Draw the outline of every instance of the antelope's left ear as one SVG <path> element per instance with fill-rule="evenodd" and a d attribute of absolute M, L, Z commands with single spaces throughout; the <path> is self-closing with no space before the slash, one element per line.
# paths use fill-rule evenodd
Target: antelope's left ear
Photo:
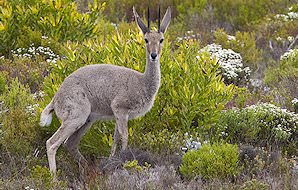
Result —
<path fill-rule="evenodd" d="M 166 12 L 162 20 L 162 22 L 160 28 L 160 32 L 165 33 L 169 25 L 171 18 L 171 9 L 172 8 L 168 7 Z"/>

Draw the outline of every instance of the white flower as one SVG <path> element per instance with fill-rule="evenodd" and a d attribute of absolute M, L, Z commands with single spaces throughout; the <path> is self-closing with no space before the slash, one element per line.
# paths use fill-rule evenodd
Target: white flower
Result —
<path fill-rule="evenodd" d="M 111 23 L 112 26 L 116 28 L 117 28 L 117 24 L 115 23 Z"/>
<path fill-rule="evenodd" d="M 293 10 L 293 6 L 291 6 L 291 8 L 290 6 L 288 10 L 291 11 Z"/>
<path fill-rule="evenodd" d="M 294 19 L 298 18 L 298 13 L 294 12 L 290 12 L 287 14 L 290 20 L 294 20 Z"/>
<path fill-rule="evenodd" d="M 289 42 L 293 42 L 294 41 L 294 37 L 292 36 L 288 36 L 288 40 Z"/>
<path fill-rule="evenodd" d="M 11 50 L 11 51 L 13 55 L 21 58 L 32 58 L 36 56 L 34 55 L 41 55 L 45 57 L 50 60 L 47 62 L 56 62 L 56 60 L 60 58 L 60 56 L 55 54 L 49 47 L 44 47 L 40 46 L 36 48 L 34 45 L 35 44 L 31 44 L 29 48 L 19 48 L 15 50 Z"/>
<path fill-rule="evenodd" d="M 296 98 L 295 98 L 291 101 L 292 105 L 294 105 L 298 104 L 298 99 Z"/>
<path fill-rule="evenodd" d="M 280 61 L 285 61 L 291 58 L 294 58 L 298 56 L 298 49 L 290 49 L 290 50 L 286 52 L 282 55 L 281 54 Z"/>
<path fill-rule="evenodd" d="M 229 41 L 236 40 L 236 37 L 231 35 L 228 35 L 228 39 Z"/>

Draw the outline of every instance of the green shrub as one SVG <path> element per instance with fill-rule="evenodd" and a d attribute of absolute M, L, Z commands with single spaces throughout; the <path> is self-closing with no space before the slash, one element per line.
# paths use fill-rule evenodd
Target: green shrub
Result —
<path fill-rule="evenodd" d="M 0 143 L 4 148 L 12 154 L 21 155 L 21 156 L 28 155 L 32 151 L 37 139 L 38 135 L 38 128 L 35 116 L 31 114 L 32 105 L 36 103 L 33 98 L 29 92 L 28 88 L 19 83 L 17 78 L 11 82 L 11 86 L 6 86 L 4 93 L 1 95 L 0 100 L 3 101 L 3 110 L 0 116 L 0 123 L 2 123 Z"/>
<path fill-rule="evenodd" d="M 98 34 L 96 33 L 106 28 L 101 20 L 102 20 L 101 14 L 103 6 L 95 1 L 93 5 L 90 8 L 88 13 L 78 13 L 76 3 L 70 0 L 49 1 L 45 0 L 40 1 L 38 0 L 29 0 L 23 1 L 13 0 L 11 1 L 4 1 L 1 6 L 0 13 L 0 39 L 2 43 L 0 45 L 0 55 L 4 55 L 6 56 L 10 55 L 10 50 L 22 47 L 28 47 L 31 43 L 40 44 L 41 35 L 54 39 L 55 41 L 64 42 L 68 40 L 77 41 L 82 41 L 88 38 L 93 37 Z"/>
<path fill-rule="evenodd" d="M 4 92 L 7 79 L 7 74 L 8 76 L 7 72 L 3 71 L 0 71 L 0 94 L 2 94 Z"/>
<path fill-rule="evenodd" d="M 92 128 L 86 133 L 82 139 L 80 144 L 83 154 L 86 155 L 90 156 L 99 155 L 109 156 L 113 141 L 113 137 L 114 127 L 115 124 L 111 122 L 98 122 L 94 124 L 93 124 Z"/>
<path fill-rule="evenodd" d="M 154 106 L 151 111 L 141 118 L 130 122 L 134 135 L 139 138 L 140 143 L 144 140 L 143 135 L 153 131 L 153 134 L 157 134 L 165 129 L 169 131 L 169 134 L 173 134 L 178 131 L 185 132 L 194 132 L 203 131 L 208 134 L 208 131 L 215 122 L 224 106 L 233 97 L 233 85 L 226 86 L 219 74 L 219 65 L 215 60 L 211 60 L 205 53 L 198 54 L 199 46 L 196 41 L 177 43 L 177 49 L 171 50 L 169 43 L 165 42 L 161 58 L 161 63 L 162 83 Z M 95 64 L 106 63 L 124 66 L 139 71 L 143 71 L 145 66 L 145 49 L 142 34 L 131 30 L 118 31 L 112 34 L 103 41 L 101 39 L 93 40 L 88 40 L 81 45 L 76 43 L 68 43 L 63 51 L 66 58 L 58 60 L 56 65 L 53 65 L 52 73 L 44 80 L 44 90 L 47 95 L 45 102 L 49 102 L 58 89 L 64 78 L 77 69 L 87 64 Z M 115 128 L 111 122 L 106 125 Z M 57 122 L 53 127 L 59 127 Z"/>
<path fill-rule="evenodd" d="M 192 179 L 197 177 L 201 177 L 204 179 L 226 179 L 234 177 L 238 175 L 240 171 L 240 166 L 239 168 L 238 161 L 239 153 L 237 145 L 235 145 L 224 143 L 208 145 L 207 144 L 203 145 L 199 150 L 194 151 L 190 151 L 185 154 L 182 159 L 182 164 L 180 167 L 180 171 L 184 177 L 188 179 Z"/>
<path fill-rule="evenodd" d="M 28 86 L 25 86 L 20 83 L 18 78 L 15 79 L 14 78 L 9 86 L 6 83 L 5 87 L 4 92 L 0 97 L 0 100 L 4 102 L 4 105 L 7 109 L 12 110 L 10 109 L 20 108 L 25 109 L 26 107 L 35 103 L 33 98 L 30 93 L 30 91 L 28 88 Z"/>
<path fill-rule="evenodd" d="M 135 171 L 139 172 L 143 170 L 142 165 L 141 167 L 138 163 L 138 160 L 131 160 L 133 161 L 128 161 L 123 164 L 123 168 L 127 169 L 125 170 Z"/>
<path fill-rule="evenodd" d="M 144 133 L 139 132 L 135 132 L 135 134 L 132 134 L 130 141 L 133 145 L 133 146 L 153 152 L 159 154 L 166 155 L 170 155 L 180 150 L 181 148 L 184 144 L 184 140 L 182 132 L 176 131 L 171 131 L 167 129 L 163 129 L 165 130 L 154 130 Z"/>
<path fill-rule="evenodd" d="M 288 151 L 289 154 L 297 154 L 297 149 L 298 145 L 297 142 L 298 130 L 297 125 L 298 117 L 296 114 L 292 113 L 268 103 L 254 105 L 241 109 L 234 109 L 223 111 L 215 129 L 215 138 L 225 139 L 227 142 L 235 144 L 251 144 L 255 146 L 264 146 L 268 148 L 280 148 L 284 151 Z"/>
<path fill-rule="evenodd" d="M 35 189 L 42 189 L 57 190 L 62 189 L 60 190 L 67 189 L 67 182 L 65 181 L 59 180 L 61 181 L 55 181 L 54 182 L 53 177 L 47 167 L 44 167 L 37 165 L 31 169 L 30 176 L 33 181 Z M 57 175 L 58 177 L 60 176 L 60 172 L 59 170 Z"/>

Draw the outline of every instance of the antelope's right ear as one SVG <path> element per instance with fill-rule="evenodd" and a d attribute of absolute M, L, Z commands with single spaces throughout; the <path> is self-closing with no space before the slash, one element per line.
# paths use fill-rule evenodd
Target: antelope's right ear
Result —
<path fill-rule="evenodd" d="M 171 18 L 171 9 L 172 8 L 168 7 L 163 19 L 161 23 L 160 30 L 160 32 L 165 33 L 169 25 Z"/>
<path fill-rule="evenodd" d="M 143 33 L 144 34 L 148 32 L 148 29 L 139 16 L 135 9 L 135 7 L 133 7 L 133 9 L 134 17 L 138 26 Z"/>

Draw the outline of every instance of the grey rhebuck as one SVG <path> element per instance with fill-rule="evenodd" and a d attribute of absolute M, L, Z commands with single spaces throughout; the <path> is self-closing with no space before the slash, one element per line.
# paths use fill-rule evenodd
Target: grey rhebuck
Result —
<path fill-rule="evenodd" d="M 133 9 L 134 16 L 138 26 L 144 35 L 144 40 L 146 47 L 146 65 L 144 74 L 131 69 L 124 67 L 106 64 L 87 65 L 77 70 L 71 74 L 64 80 L 59 89 L 51 101 L 45 108 L 41 114 L 40 123 L 41 127 L 50 125 L 52 118 L 52 112 L 55 111 L 56 116 L 63 122 L 60 127 L 46 143 L 48 160 L 51 173 L 56 177 L 56 162 L 55 158 L 56 152 L 60 145 L 64 142 L 66 148 L 78 163 L 86 164 L 87 162 L 78 149 L 79 142 L 82 137 L 96 120 L 115 120 L 116 124 L 113 139 L 113 143 L 111 151 L 111 157 L 115 154 L 120 136 L 122 144 L 122 150 L 127 149 L 128 137 L 128 120 L 142 116 L 152 108 L 156 94 L 160 86 L 161 75 L 160 68 L 160 55 L 164 38 L 164 34 L 171 20 L 171 9 L 168 8 L 160 25 L 160 9 L 158 15 L 158 31 L 150 30 L 149 8 L 148 11 L 148 26 L 145 25 L 134 8 Z"/>

